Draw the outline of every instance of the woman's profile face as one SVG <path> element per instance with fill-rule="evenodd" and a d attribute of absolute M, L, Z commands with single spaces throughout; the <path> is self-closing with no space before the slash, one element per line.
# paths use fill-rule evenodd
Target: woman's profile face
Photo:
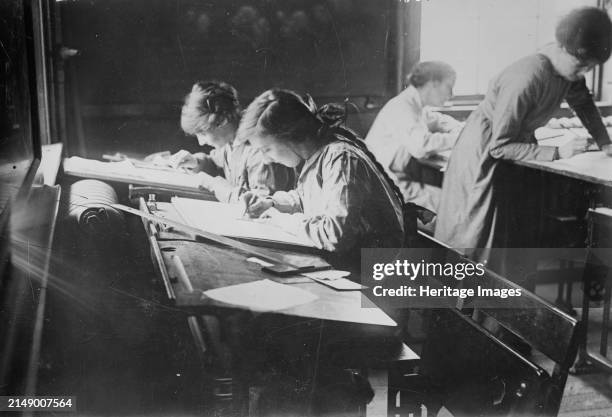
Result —
<path fill-rule="evenodd" d="M 449 77 L 439 81 L 430 81 L 431 86 L 428 105 L 433 106 L 443 106 L 445 102 L 451 99 L 453 95 L 453 88 L 457 77 Z"/>
<path fill-rule="evenodd" d="M 267 163 L 268 162 L 276 162 L 291 168 L 295 168 L 302 162 L 302 158 L 296 153 L 291 145 L 288 141 L 281 140 L 274 136 L 270 135 L 256 135 L 248 139 L 251 145 L 262 153 Z"/>
<path fill-rule="evenodd" d="M 204 132 L 200 132 L 196 134 L 197 139 L 200 146 L 208 145 L 216 148 L 220 148 L 228 144 L 233 142 L 236 133 L 236 129 L 234 125 L 230 123 L 225 123 L 225 124 L 209 130 Z"/>

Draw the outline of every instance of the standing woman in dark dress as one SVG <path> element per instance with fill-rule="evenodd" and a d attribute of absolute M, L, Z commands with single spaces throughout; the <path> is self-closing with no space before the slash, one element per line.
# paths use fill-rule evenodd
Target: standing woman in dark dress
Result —
<path fill-rule="evenodd" d="M 571 12 L 561 20 L 556 29 L 556 43 L 548 46 L 540 53 L 523 58 L 508 67 L 492 80 L 485 98 L 471 115 L 454 148 L 444 179 L 435 237 L 455 248 L 463 250 L 475 260 L 483 262 L 488 260 L 490 248 L 521 247 L 520 243 L 507 239 L 518 234 L 509 226 L 510 216 L 502 210 L 511 203 L 515 212 L 523 199 L 517 189 L 526 186 L 520 172 L 499 162 L 531 160 L 548 161 L 571 157 L 586 150 L 586 140 L 578 139 L 559 147 L 539 146 L 534 138 L 534 130 L 543 125 L 552 117 L 564 99 L 575 112 L 601 149 L 608 155 L 612 155 L 610 139 L 582 75 L 609 58 L 611 49 L 612 24 L 606 11 L 595 8 L 581 8 Z"/>

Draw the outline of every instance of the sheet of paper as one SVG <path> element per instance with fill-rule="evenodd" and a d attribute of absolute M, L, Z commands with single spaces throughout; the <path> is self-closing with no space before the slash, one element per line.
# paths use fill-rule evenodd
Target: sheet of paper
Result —
<path fill-rule="evenodd" d="M 561 146 L 575 138 L 582 138 L 591 139 L 591 136 L 585 128 L 556 128 L 543 127 L 536 129 L 535 136 L 538 141 L 538 144 L 542 146 Z M 588 151 L 598 151 L 598 146 L 594 142 L 589 145 Z M 612 135 L 612 128 L 607 128 L 609 134 Z"/>
<path fill-rule="evenodd" d="M 344 277 L 350 276 L 350 272 L 339 270 L 325 270 L 321 271 L 302 273 L 302 275 L 306 276 L 322 284 L 340 291 L 350 291 L 359 290 L 367 288 Z"/>
<path fill-rule="evenodd" d="M 576 167 L 583 169 L 587 172 L 590 170 L 598 170 L 607 171 L 610 177 L 612 177 L 612 158 L 607 156 L 603 152 L 599 151 L 597 152 L 588 152 L 579 154 L 569 158 L 556 160 L 553 164 Z"/>
<path fill-rule="evenodd" d="M 565 136 L 568 132 L 564 129 L 555 129 L 544 126 L 536 129 L 534 133 L 535 137 L 539 142 L 545 140 L 553 139 Z"/>
<path fill-rule="evenodd" d="M 546 138 L 538 140 L 538 145 L 543 146 L 558 146 L 556 147 L 562 146 L 579 136 L 577 136 L 569 132 L 565 131 L 565 133 L 559 136 L 551 137 Z M 592 142 L 588 146 L 587 150 L 592 151 L 596 151 L 599 149 L 596 143 Z M 563 132 L 563 130 L 556 129 L 554 130 Z M 584 137 L 590 139 L 590 136 L 586 136 Z"/>
<path fill-rule="evenodd" d="M 259 258 L 255 257 L 252 257 L 245 259 L 249 262 L 255 263 L 262 266 L 263 267 L 269 267 L 273 266 L 273 264 Z"/>
<path fill-rule="evenodd" d="M 308 247 L 313 247 L 313 243 L 309 240 L 299 238 L 274 225 L 268 223 L 262 220 L 243 218 L 244 208 L 241 204 L 232 204 L 183 198 L 172 198 L 172 204 L 187 224 L 209 232 L 229 237 L 275 242 Z"/>
<path fill-rule="evenodd" d="M 597 152 L 587 152 L 565 159 L 561 159 L 553 162 L 547 163 L 558 168 L 568 170 L 582 175 L 589 176 L 610 182 L 612 181 L 612 158 L 607 156 L 603 152 L 599 151 Z"/>
<path fill-rule="evenodd" d="M 77 157 L 71 157 L 64 160 L 63 167 L 66 174 L 82 177 L 85 176 L 105 180 L 113 180 L 123 182 L 132 182 L 142 184 L 173 187 L 192 190 L 198 190 L 199 178 L 195 175 L 181 171 L 171 171 L 167 169 L 159 169 L 136 167 L 130 161 L 112 162 L 105 162 Z"/>
<path fill-rule="evenodd" d="M 358 291 L 362 289 L 367 288 L 359 284 L 345 278 L 341 278 L 333 280 L 329 280 L 317 278 L 310 278 L 322 284 L 330 287 L 339 291 Z"/>
<path fill-rule="evenodd" d="M 305 290 L 291 286 L 277 283 L 267 279 L 205 291 L 204 294 L 211 299 L 228 304 L 259 312 L 283 310 L 295 306 L 311 302 L 317 299 L 317 296 Z"/>
<path fill-rule="evenodd" d="M 330 269 L 330 270 L 317 271 L 313 272 L 301 273 L 304 275 L 314 279 L 328 280 L 332 281 L 333 280 L 337 280 L 349 276 L 351 272 L 346 271 Z"/>

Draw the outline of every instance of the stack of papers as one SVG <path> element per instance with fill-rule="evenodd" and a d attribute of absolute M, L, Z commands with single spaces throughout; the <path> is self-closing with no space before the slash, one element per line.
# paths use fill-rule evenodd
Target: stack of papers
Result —
<path fill-rule="evenodd" d="M 71 176 L 94 178 L 104 180 L 110 180 L 166 187 L 172 187 L 191 190 L 197 190 L 200 180 L 198 176 L 184 171 L 164 169 L 137 167 L 127 160 L 119 162 L 105 162 L 77 157 L 72 157 L 64 160 L 63 167 L 66 174 Z"/>
<path fill-rule="evenodd" d="M 274 311 L 287 309 L 295 306 L 311 302 L 317 299 L 317 296 L 305 290 L 264 279 L 262 280 L 205 291 L 204 294 L 213 300 L 258 312 Z"/>

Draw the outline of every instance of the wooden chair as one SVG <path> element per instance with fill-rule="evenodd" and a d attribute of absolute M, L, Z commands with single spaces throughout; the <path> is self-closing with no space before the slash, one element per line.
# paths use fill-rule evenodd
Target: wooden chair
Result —
<path fill-rule="evenodd" d="M 547 380 L 545 371 L 499 340 L 456 309 L 438 309 L 432 311 L 428 336 L 423 348 L 420 364 L 413 372 L 391 375 L 391 380 L 401 384 L 389 386 L 389 393 L 394 400 L 388 410 L 388 416 L 421 416 L 423 411 L 434 417 L 443 405 L 455 416 L 529 415 L 543 408 L 542 399 L 538 393 L 544 389 Z"/>
<path fill-rule="evenodd" d="M 521 291 L 522 296 L 505 298 L 477 296 L 467 300 L 457 299 L 457 309 L 431 310 L 427 335 L 416 372 L 407 371 L 400 366 L 390 371 L 388 408 L 390 416 L 405 415 L 421 416 L 421 406 L 426 406 L 429 416 L 444 405 L 454 416 L 491 415 L 557 415 L 569 370 L 575 358 L 583 328 L 578 321 L 542 299 L 487 269 L 483 277 L 461 280 L 462 285 L 489 289 Z M 423 243 L 435 248 L 435 261 L 450 259 L 467 262 L 460 254 L 432 239 Z M 545 370 L 540 355 L 553 364 L 551 373 Z"/>
<path fill-rule="evenodd" d="M 583 324 L 558 308 L 514 283 L 486 269 L 485 275 L 478 279 L 478 285 L 484 288 L 503 290 L 521 290 L 521 297 L 515 297 L 488 299 L 484 297 L 475 297 L 463 305 L 464 311 L 474 308 L 472 318 L 486 318 L 489 322 L 493 322 L 498 329 L 495 336 L 514 347 L 526 347 L 531 360 L 543 356 L 547 362 L 553 361 L 552 371 L 547 374 L 547 389 L 541 392 L 542 402 L 541 415 L 557 415 L 570 368 L 576 359 L 579 343 L 584 333 Z"/>

